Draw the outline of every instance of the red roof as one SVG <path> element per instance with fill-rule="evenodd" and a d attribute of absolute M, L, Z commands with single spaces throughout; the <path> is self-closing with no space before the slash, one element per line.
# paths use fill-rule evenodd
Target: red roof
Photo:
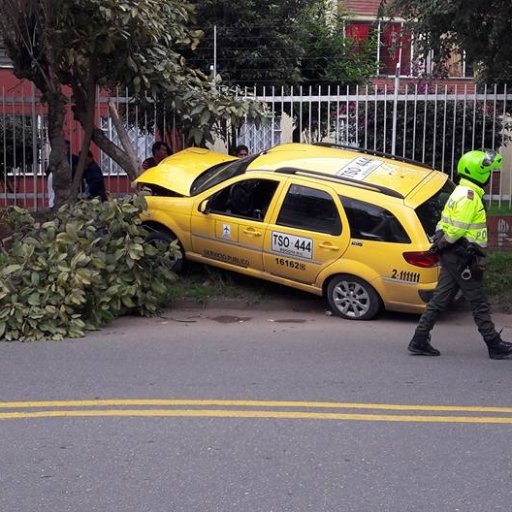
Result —
<path fill-rule="evenodd" d="M 376 16 L 377 14 L 380 3 L 380 0 L 345 0 L 344 2 L 346 10 L 353 15 L 357 15 Z"/>

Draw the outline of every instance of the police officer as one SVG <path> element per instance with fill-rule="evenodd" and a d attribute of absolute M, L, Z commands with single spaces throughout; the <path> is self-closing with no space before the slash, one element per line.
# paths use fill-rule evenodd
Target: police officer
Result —
<path fill-rule="evenodd" d="M 504 359 L 512 357 L 512 343 L 503 341 L 496 330 L 491 318 L 489 305 L 483 289 L 483 249 L 487 244 L 486 210 L 482 200 L 485 186 L 489 182 L 492 169 L 500 169 L 502 156 L 491 151 L 474 150 L 463 155 L 458 163 L 457 172 L 461 180 L 446 203 L 439 221 L 431 250 L 440 254 L 441 270 L 438 283 L 433 295 L 420 319 L 408 348 L 413 355 L 439 356 L 440 352 L 430 344 L 430 332 L 441 313 L 445 311 L 459 288 L 470 305 L 474 320 L 487 346 L 490 359 Z"/>

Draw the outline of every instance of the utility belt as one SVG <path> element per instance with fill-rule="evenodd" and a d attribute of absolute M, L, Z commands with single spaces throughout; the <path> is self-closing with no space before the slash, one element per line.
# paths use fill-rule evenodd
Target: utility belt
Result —
<path fill-rule="evenodd" d="M 485 265 L 485 260 L 486 254 L 482 248 L 477 244 L 469 241 L 465 238 L 458 239 L 455 243 L 451 244 L 446 241 L 442 230 L 439 230 L 434 233 L 432 251 L 441 254 L 439 255 L 448 254 L 454 255 L 460 264 L 461 276 L 464 280 L 470 280 L 473 276 L 481 278 Z"/>
<path fill-rule="evenodd" d="M 461 238 L 446 248 L 443 252 L 454 254 L 460 262 L 462 280 L 469 280 L 473 277 L 481 277 L 486 265 L 485 259 L 487 255 L 484 251 L 478 244 L 471 242 L 464 238 Z"/>

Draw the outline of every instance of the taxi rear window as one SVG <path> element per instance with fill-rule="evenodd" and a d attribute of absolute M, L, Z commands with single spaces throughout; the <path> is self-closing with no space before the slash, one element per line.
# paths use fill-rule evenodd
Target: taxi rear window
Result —
<path fill-rule="evenodd" d="M 426 201 L 416 208 L 416 213 L 425 232 L 429 236 L 433 236 L 435 232 L 437 223 L 440 221 L 441 214 L 446 202 L 456 186 L 449 178 L 440 190 Z"/>
<path fill-rule="evenodd" d="M 410 238 L 404 228 L 396 217 L 388 210 L 379 206 L 355 199 L 343 196 L 339 196 L 348 219 L 352 238 L 382 242 L 401 243 L 411 243 Z"/>

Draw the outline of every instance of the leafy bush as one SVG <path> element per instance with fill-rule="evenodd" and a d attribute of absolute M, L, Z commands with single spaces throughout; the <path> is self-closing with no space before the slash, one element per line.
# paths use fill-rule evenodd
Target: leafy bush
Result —
<path fill-rule="evenodd" d="M 138 216 L 145 206 L 144 198 L 136 196 L 102 203 L 98 200 L 84 201 L 62 207 L 52 219 L 38 223 L 27 211 L 15 206 L 9 209 L 3 219 L 14 231 L 0 271 L 0 339 L 26 341 L 47 338 L 59 340 L 65 337 L 79 337 L 123 314 L 135 312 L 147 316 L 156 314 L 169 297 L 170 286 L 176 276 L 169 270 L 171 261 L 178 256 L 176 246 L 142 244 L 147 233 Z"/>
<path fill-rule="evenodd" d="M 486 290 L 493 305 L 494 309 L 501 311 L 510 312 L 512 305 L 512 272 L 510 271 L 512 263 L 512 253 L 497 252 L 489 254 L 487 265 L 487 269 L 485 275 L 485 284 Z"/>

